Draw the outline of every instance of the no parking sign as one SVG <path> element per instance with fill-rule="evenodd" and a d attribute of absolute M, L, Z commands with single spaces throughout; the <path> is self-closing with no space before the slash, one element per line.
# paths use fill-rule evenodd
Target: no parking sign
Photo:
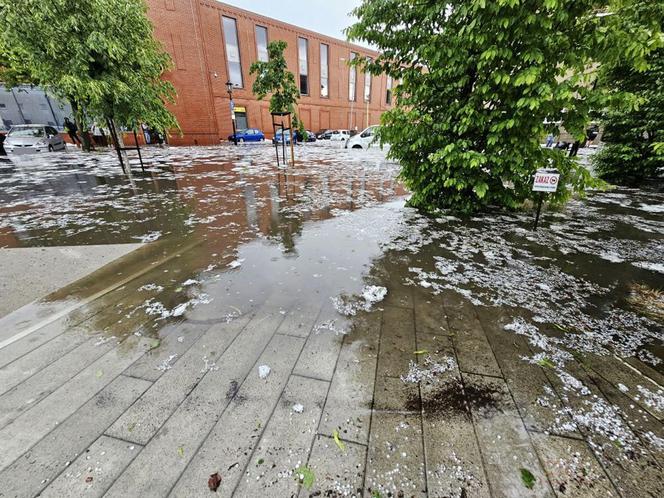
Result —
<path fill-rule="evenodd" d="M 535 231 L 537 228 L 540 216 L 544 193 L 555 193 L 557 190 L 560 178 L 560 174 L 557 169 L 540 169 L 536 171 L 534 178 L 533 191 L 538 192 L 543 192 L 539 196 L 537 207 L 537 211 L 534 226 Z"/>
<path fill-rule="evenodd" d="M 534 182 L 533 187 L 533 191 L 544 192 L 555 192 L 557 191 L 560 175 L 556 170 L 538 170 L 535 174 Z"/>

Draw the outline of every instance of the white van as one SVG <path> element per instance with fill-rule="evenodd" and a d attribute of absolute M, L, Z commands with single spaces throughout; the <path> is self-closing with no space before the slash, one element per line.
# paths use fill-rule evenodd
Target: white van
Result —
<path fill-rule="evenodd" d="M 350 132 L 347 130 L 333 130 L 331 131 L 330 140 L 333 141 L 345 141 L 349 139 L 350 137 Z"/>
<path fill-rule="evenodd" d="M 372 125 L 367 128 L 361 133 L 354 136 L 349 139 L 346 143 L 345 147 L 351 149 L 367 149 L 371 147 L 375 147 L 380 145 L 376 135 L 379 125 Z"/>

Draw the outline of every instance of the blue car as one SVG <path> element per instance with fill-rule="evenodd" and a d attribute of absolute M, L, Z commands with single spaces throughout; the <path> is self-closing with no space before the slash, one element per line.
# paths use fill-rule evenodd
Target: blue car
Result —
<path fill-rule="evenodd" d="M 249 129 L 238 130 L 235 135 L 229 135 L 228 140 L 232 142 L 235 141 L 235 137 L 237 137 L 237 141 L 241 143 L 248 142 L 259 142 L 265 140 L 265 136 L 262 131 L 258 129 L 248 128 Z"/>
<path fill-rule="evenodd" d="M 276 144 L 281 144 L 285 140 L 286 144 L 290 144 L 291 140 L 290 131 L 278 130 L 275 136 L 272 141 Z M 299 133 L 295 130 L 295 143 L 299 143 Z"/>

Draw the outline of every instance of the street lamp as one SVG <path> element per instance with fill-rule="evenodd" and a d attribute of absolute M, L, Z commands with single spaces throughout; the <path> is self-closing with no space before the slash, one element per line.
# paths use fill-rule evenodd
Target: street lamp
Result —
<path fill-rule="evenodd" d="M 238 144 L 236 133 L 236 129 L 235 110 L 233 98 L 233 87 L 234 87 L 233 83 L 229 80 L 226 84 L 228 93 L 229 94 L 232 125 L 233 133 L 233 140 L 236 147 Z"/>

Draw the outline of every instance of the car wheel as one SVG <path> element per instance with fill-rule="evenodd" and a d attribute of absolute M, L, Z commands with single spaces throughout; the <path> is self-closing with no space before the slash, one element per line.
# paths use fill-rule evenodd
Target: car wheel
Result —
<path fill-rule="evenodd" d="M 362 149 L 362 146 L 360 145 L 355 145 L 351 148 L 356 149 Z"/>
<path fill-rule="evenodd" d="M 240 143 L 244 143 L 246 141 L 242 138 L 241 138 L 237 141 Z"/>

